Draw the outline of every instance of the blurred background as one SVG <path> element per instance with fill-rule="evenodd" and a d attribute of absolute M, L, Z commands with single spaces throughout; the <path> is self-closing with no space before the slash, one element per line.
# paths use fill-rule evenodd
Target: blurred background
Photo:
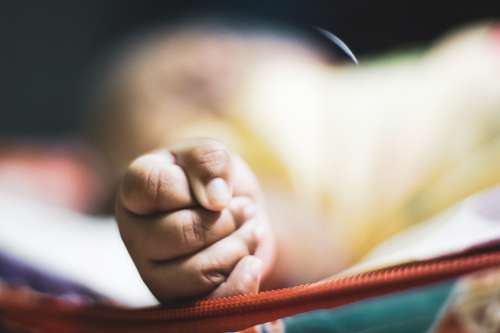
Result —
<path fill-rule="evenodd" d="M 184 0 L 154 1 L 115 0 L 78 2 L 74 1 L 53 0 L 49 1 L 3 1 L 0 5 L 0 35 L 3 40 L 0 84 L 2 88 L 1 105 L 0 137 L 41 137 L 51 140 L 62 135 L 73 135 L 80 127 L 84 110 L 84 100 L 89 78 L 96 63 L 118 43 L 138 31 L 160 24 L 175 22 L 190 16 L 219 15 L 231 14 L 266 22 L 282 23 L 301 29 L 319 26 L 334 32 L 350 46 L 355 54 L 361 58 L 397 48 L 413 47 L 427 43 L 453 28 L 486 19 L 500 18 L 500 1 L 467 1 L 463 2 L 433 1 L 312 1 L 280 0 L 268 2 L 250 1 L 188 1 Z"/>
<path fill-rule="evenodd" d="M 121 294 L 125 288 L 113 281 L 88 270 L 89 276 L 82 276 L 80 265 L 70 266 L 79 255 L 111 272 L 117 269 L 107 263 L 116 261 L 112 251 L 98 250 L 112 236 L 114 249 L 121 252 L 123 269 L 132 274 L 141 296 L 144 288 L 123 249 L 112 219 L 116 189 L 130 161 L 146 152 L 196 137 L 208 137 L 222 142 L 246 161 L 260 182 L 276 235 L 283 236 L 287 259 L 279 259 L 286 285 L 320 280 L 360 260 L 389 237 L 431 219 L 474 194 L 500 185 L 500 2 L 479 0 L 464 2 L 436 1 L 241 1 L 71 1 L 3 1 L 0 5 L 1 68 L 0 175 L 0 203 L 9 215 L 1 221 L 16 221 L 0 232 L 0 247 L 30 259 L 36 255 L 44 267 L 62 271 L 71 266 L 70 277 L 90 286 L 102 284 L 104 292 Z M 359 67 L 347 61 L 337 47 L 313 27 L 321 27 L 340 37 L 360 60 Z M 460 236 L 473 243 L 475 225 L 467 225 Z M 53 228 L 36 229 L 40 222 L 55 223 Z M 417 244 L 416 248 L 435 253 L 434 248 Z M 48 210 L 44 216 L 36 210 L 41 203 Z M 102 234 L 97 219 L 111 234 Z M 53 247 L 56 238 L 68 241 Z M 82 232 L 73 231 L 81 221 Z M 59 228 L 68 234 L 59 238 Z M 451 238 L 443 231 L 437 236 Z"/>

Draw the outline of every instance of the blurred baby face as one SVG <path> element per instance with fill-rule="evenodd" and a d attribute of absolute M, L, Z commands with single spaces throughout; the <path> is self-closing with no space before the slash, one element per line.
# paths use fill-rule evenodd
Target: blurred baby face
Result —
<path fill-rule="evenodd" d="M 320 54 L 298 40 L 259 33 L 244 35 L 228 31 L 198 28 L 194 29 L 182 29 L 168 33 L 159 33 L 134 45 L 129 45 L 129 52 L 118 59 L 117 64 L 103 85 L 97 99 L 97 117 L 93 123 L 95 140 L 114 169 L 120 169 L 133 158 L 146 151 L 166 145 L 176 139 L 181 128 L 199 123 L 209 124 L 241 109 L 238 99 L 256 68 L 267 62 L 298 64 L 315 67 L 324 64 L 324 60 Z"/>

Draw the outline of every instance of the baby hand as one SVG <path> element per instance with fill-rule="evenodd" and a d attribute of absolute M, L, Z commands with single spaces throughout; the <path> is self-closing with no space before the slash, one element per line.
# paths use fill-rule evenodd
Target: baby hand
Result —
<path fill-rule="evenodd" d="M 116 216 L 121 236 L 142 278 L 156 297 L 163 303 L 206 297 L 226 296 L 258 292 L 261 279 L 271 268 L 274 252 L 274 238 L 261 202 L 260 190 L 256 178 L 242 159 L 232 154 L 221 144 L 213 140 L 202 139 L 187 142 L 170 150 L 158 151 L 141 156 L 131 163 L 120 185 L 116 203 Z"/>

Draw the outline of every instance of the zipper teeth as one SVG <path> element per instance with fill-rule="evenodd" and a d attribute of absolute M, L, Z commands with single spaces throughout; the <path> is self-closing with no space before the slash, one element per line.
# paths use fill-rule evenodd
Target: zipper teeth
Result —
<path fill-rule="evenodd" d="M 153 308 L 131 311 L 126 316 L 141 317 L 146 316 L 150 319 L 191 319 L 231 313 L 238 313 L 255 309 L 264 305 L 296 304 L 320 297 L 326 297 L 334 293 L 346 293 L 354 289 L 374 287 L 384 284 L 396 282 L 407 283 L 415 279 L 427 279 L 436 281 L 454 277 L 471 272 L 500 265 L 500 253 L 476 254 L 468 257 L 409 264 L 343 277 L 336 278 L 331 280 L 262 292 L 256 295 L 244 295 L 224 297 L 199 301 L 191 306 L 182 308 Z"/>

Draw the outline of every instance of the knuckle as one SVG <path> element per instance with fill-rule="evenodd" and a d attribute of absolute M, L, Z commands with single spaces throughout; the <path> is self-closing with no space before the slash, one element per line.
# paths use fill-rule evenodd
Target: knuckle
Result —
<path fill-rule="evenodd" d="M 186 210 L 181 211 L 177 212 L 175 218 L 180 231 L 181 240 L 184 246 L 192 246 L 196 244 L 205 244 L 205 230 L 201 216 L 192 211 Z"/>
<path fill-rule="evenodd" d="M 122 191 L 125 201 L 139 200 L 140 202 L 148 200 L 153 202 L 157 201 L 161 193 L 168 186 L 167 182 L 168 178 L 166 174 L 168 170 L 166 170 L 153 160 L 147 156 L 143 156 L 131 163 L 124 177 L 122 185 Z"/>
<path fill-rule="evenodd" d="M 207 144 L 193 149 L 192 154 L 192 158 L 199 168 L 203 176 L 208 177 L 223 176 L 227 174 L 230 161 L 230 155 L 227 149 L 223 146 L 219 144 Z"/>
<path fill-rule="evenodd" d="M 143 194 L 145 198 L 156 202 L 159 196 L 162 184 L 161 179 L 161 173 L 162 175 L 161 169 L 156 167 L 152 166 L 145 172 L 144 176 L 145 178 L 143 184 Z"/>
<path fill-rule="evenodd" d="M 221 263 L 217 260 L 209 257 L 205 257 L 198 265 L 197 270 L 199 274 L 200 283 L 207 291 L 215 289 L 217 287 L 226 280 L 226 274 L 223 272 Z"/>

